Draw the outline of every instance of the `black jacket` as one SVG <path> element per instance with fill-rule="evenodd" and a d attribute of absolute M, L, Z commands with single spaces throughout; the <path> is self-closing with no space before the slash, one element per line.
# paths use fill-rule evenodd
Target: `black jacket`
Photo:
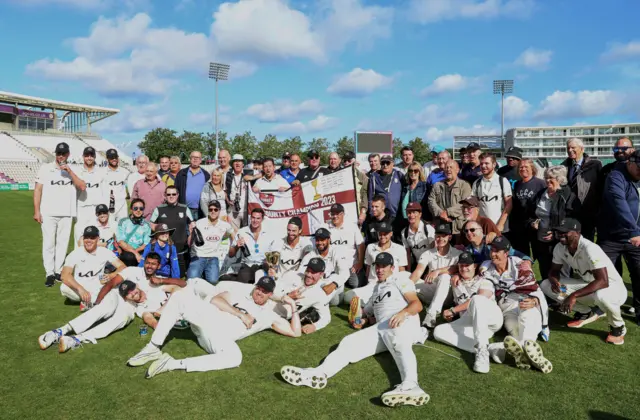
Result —
<path fill-rule="evenodd" d="M 190 167 L 181 169 L 177 174 L 174 185 L 177 187 L 179 194 L 179 200 L 178 202 L 182 204 L 186 204 L 187 175 L 187 170 L 188 172 Z M 205 185 L 210 179 L 210 175 L 204 168 L 200 168 L 204 175 L 205 179 Z"/>
<path fill-rule="evenodd" d="M 567 217 L 576 218 L 581 214 L 582 206 L 576 195 L 571 190 L 568 185 L 564 185 L 551 197 L 550 218 L 550 228 L 557 226 Z M 531 224 L 537 219 L 535 212 L 539 203 L 547 189 L 545 188 L 538 192 L 532 203 L 529 207 L 529 218 L 527 221 L 527 225 L 532 232 Z"/>
<path fill-rule="evenodd" d="M 364 234 L 365 244 L 376 243 L 378 242 L 378 225 L 383 222 L 385 222 L 392 226 L 394 219 L 390 214 L 388 209 L 385 209 L 385 214 L 382 220 L 375 219 L 369 212 L 364 222 L 362 230 Z"/>
<path fill-rule="evenodd" d="M 569 186 L 582 205 L 582 211 L 577 216 L 583 225 L 593 225 L 599 213 L 602 195 L 602 183 L 601 178 L 602 164 L 599 160 L 592 158 L 584 153 L 584 160 L 582 165 L 578 170 L 573 180 L 569 180 Z M 570 169 L 573 163 L 571 159 L 567 159 L 561 164 L 567 168 L 567 177 L 569 177 Z"/>

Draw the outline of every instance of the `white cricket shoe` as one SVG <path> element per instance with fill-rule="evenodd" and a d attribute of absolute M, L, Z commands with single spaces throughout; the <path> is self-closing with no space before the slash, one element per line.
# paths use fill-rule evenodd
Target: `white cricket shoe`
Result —
<path fill-rule="evenodd" d="M 315 373 L 309 369 L 304 369 L 292 366 L 283 366 L 280 372 L 283 379 L 292 385 L 297 386 L 306 386 L 315 389 L 322 389 L 326 387 L 327 383 L 327 377 L 323 374 Z"/>
<path fill-rule="evenodd" d="M 473 370 L 478 373 L 489 373 L 490 369 L 490 354 L 489 350 L 488 345 L 481 345 L 476 348 L 475 362 L 474 363 Z"/>
<path fill-rule="evenodd" d="M 428 403 L 430 396 L 426 393 L 416 384 L 411 382 L 407 382 L 398 385 L 392 390 L 385 393 L 381 396 L 382 401 L 386 406 L 393 407 L 400 405 L 407 405 L 420 406 Z"/>
<path fill-rule="evenodd" d="M 44 350 L 48 348 L 52 345 L 59 342 L 60 338 L 63 334 L 61 329 L 56 329 L 47 332 L 38 337 L 38 342 L 41 349 Z"/>
<path fill-rule="evenodd" d="M 62 336 L 58 343 L 58 347 L 59 353 L 63 353 L 70 350 L 74 350 L 82 346 L 81 341 L 77 337 L 73 336 Z"/>
<path fill-rule="evenodd" d="M 530 369 L 531 367 L 529 360 L 522 347 L 514 337 L 510 336 L 506 336 L 503 342 L 506 350 L 515 360 L 516 366 L 521 369 Z"/>
<path fill-rule="evenodd" d="M 162 353 L 156 346 L 149 342 L 139 353 L 132 357 L 127 361 L 127 365 L 133 367 L 143 366 L 145 364 L 149 362 L 157 360 L 161 357 Z"/>
<path fill-rule="evenodd" d="M 424 327 L 431 328 L 435 328 L 436 324 L 437 314 L 434 314 L 427 312 L 423 322 L 422 324 Z"/>
<path fill-rule="evenodd" d="M 550 339 L 550 329 L 548 326 L 544 326 L 539 334 L 541 339 L 546 342 L 548 342 Z"/>
<path fill-rule="evenodd" d="M 424 345 L 424 344 L 427 340 L 429 336 L 429 330 L 425 327 L 424 326 L 420 328 L 420 333 L 414 344 L 417 344 Z"/>
<path fill-rule="evenodd" d="M 532 365 L 541 371 L 546 374 L 550 373 L 552 370 L 552 364 L 549 360 L 544 357 L 541 346 L 535 341 L 531 340 L 525 340 L 524 350 Z"/>
<path fill-rule="evenodd" d="M 162 373 L 172 370 L 168 368 L 168 363 L 174 360 L 169 354 L 163 353 L 159 359 L 154 361 L 148 368 L 145 377 L 146 379 L 150 379 Z"/>
<path fill-rule="evenodd" d="M 505 362 L 506 356 L 506 351 L 503 343 L 490 343 L 488 347 L 489 354 L 494 363 L 501 364 Z"/>

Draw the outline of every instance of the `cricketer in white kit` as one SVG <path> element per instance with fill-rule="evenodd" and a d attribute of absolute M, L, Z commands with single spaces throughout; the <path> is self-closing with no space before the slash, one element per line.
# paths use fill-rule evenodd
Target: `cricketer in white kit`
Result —
<path fill-rule="evenodd" d="M 374 324 L 369 327 L 349 335 L 342 340 L 337 349 L 328 355 L 319 367 L 304 369 L 292 366 L 284 366 L 280 373 L 287 382 L 296 386 L 302 385 L 317 389 L 325 388 L 328 379 L 335 375 L 350 363 L 355 363 L 366 358 L 388 350 L 393 357 L 400 372 L 402 383 L 396 386 L 394 390 L 384 393 L 381 398 L 384 404 L 390 406 L 403 405 L 422 405 L 428 402 L 430 397 L 418 386 L 417 361 L 411 345 L 425 337 L 420 325 L 419 314 L 422 309 L 422 305 L 416 294 L 415 286 L 407 273 L 394 273 L 394 258 L 390 253 L 382 252 L 375 257 L 375 270 L 378 280 L 369 304 L 365 307 L 364 316 L 356 321 L 363 324 Z"/>
<path fill-rule="evenodd" d="M 236 342 L 261 331 L 271 329 L 285 336 L 297 337 L 301 335 L 300 319 L 292 299 L 286 297 L 282 300 L 292 307 L 293 316 L 289 323 L 273 311 L 273 303 L 270 299 L 275 287 L 275 281 L 270 277 L 264 276 L 255 285 L 236 283 L 225 285 L 226 291 L 204 300 L 196 293 L 188 288 L 173 294 L 163 309 L 162 315 L 150 342 L 137 354 L 128 360 L 127 365 L 135 367 L 153 361 L 146 373 L 146 378 L 151 378 L 161 373 L 176 370 L 185 370 L 189 372 L 200 372 L 238 367 L 242 360 L 242 353 Z M 209 354 L 202 356 L 177 360 L 160 350 L 174 324 L 181 319 L 188 321 L 201 347 Z"/>
<path fill-rule="evenodd" d="M 268 274 L 275 278 L 280 278 L 288 273 L 296 273 L 299 269 L 303 258 L 313 249 L 313 245 L 308 237 L 302 237 L 302 221 L 299 217 L 295 216 L 289 220 L 287 227 L 287 235 L 283 238 L 274 239 L 269 246 L 269 252 L 278 252 L 280 256 L 278 266 L 271 270 Z"/>
<path fill-rule="evenodd" d="M 458 258 L 458 271 L 459 279 L 457 286 L 453 288 L 454 306 L 442 312 L 444 319 L 449 323 L 438 325 L 432 333 L 435 339 L 471 353 L 475 353 L 475 362 L 473 368 L 477 373 L 488 373 L 490 369 L 489 360 L 490 355 L 496 362 L 503 363 L 505 351 L 501 343 L 489 344 L 489 339 L 502 328 L 503 322 L 502 312 L 495 301 L 495 289 L 493 283 L 486 279 L 476 275 L 476 267 L 473 256 L 469 252 L 464 252 Z"/>
<path fill-rule="evenodd" d="M 66 255 L 71 229 L 73 217 L 77 215 L 77 191 L 83 191 L 86 187 L 85 182 L 78 177 L 67 163 L 70 152 L 69 146 L 64 142 L 58 144 L 55 150 L 56 158 L 55 162 L 42 165 L 37 175 L 33 199 L 34 207 L 34 214 L 33 218 L 36 222 L 40 223 L 43 237 L 42 247 L 43 263 L 46 274 L 45 287 L 51 287 L 56 281 L 60 281 L 61 272 Z"/>
<path fill-rule="evenodd" d="M 106 193 L 111 201 L 111 192 L 113 192 L 114 202 L 114 212 L 110 214 L 112 220 L 116 225 L 120 220 L 128 218 L 128 206 L 126 201 L 127 193 L 126 187 L 127 179 L 131 172 L 120 166 L 119 156 L 116 149 L 108 149 L 106 154 L 108 165 L 104 172 L 104 178 Z"/>
<path fill-rule="evenodd" d="M 78 176 L 85 182 L 85 189 L 78 192 L 77 201 L 77 214 L 74 229 L 74 244 L 79 247 L 78 242 L 84 228 L 90 225 L 95 225 L 96 210 L 96 206 L 103 204 L 108 206 L 109 200 L 109 194 L 105 187 L 104 178 L 105 176 L 103 168 L 98 167 L 95 163 L 96 152 L 94 148 L 90 146 L 84 149 L 83 154 L 84 163 L 80 168 Z"/>

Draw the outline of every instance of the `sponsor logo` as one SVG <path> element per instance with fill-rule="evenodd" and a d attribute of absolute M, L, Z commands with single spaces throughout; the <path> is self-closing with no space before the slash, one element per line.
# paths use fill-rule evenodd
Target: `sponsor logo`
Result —
<path fill-rule="evenodd" d="M 125 182 L 123 181 L 112 181 L 108 183 L 110 184 L 108 185 L 113 186 L 124 186 Z"/>
<path fill-rule="evenodd" d="M 420 250 L 421 249 L 426 249 L 427 247 L 427 245 L 426 244 L 420 245 L 417 244 L 413 246 L 412 249 Z"/>
<path fill-rule="evenodd" d="M 216 241 L 216 242 L 221 240 L 221 237 L 217 235 L 213 235 L 211 236 L 207 236 L 206 239 L 208 241 Z"/>
<path fill-rule="evenodd" d="M 232 306 L 244 314 L 248 314 L 248 311 L 245 309 L 241 307 L 240 307 L 238 303 L 236 303 Z"/>
<path fill-rule="evenodd" d="M 281 260 L 281 264 L 285 266 L 295 266 L 300 264 L 302 260 L 302 259 L 291 259 L 287 260 Z"/>
<path fill-rule="evenodd" d="M 86 188 L 98 188 L 100 185 L 100 183 L 96 183 L 92 184 L 88 182 L 86 184 Z"/>
<path fill-rule="evenodd" d="M 51 184 L 53 186 L 62 186 L 71 185 L 72 183 L 72 181 L 71 180 L 65 181 L 66 180 L 53 181 L 52 179 Z"/>
<path fill-rule="evenodd" d="M 184 218 L 184 213 L 183 212 L 179 212 L 178 214 L 180 218 Z"/>
<path fill-rule="evenodd" d="M 329 242 L 332 244 L 330 245 L 347 245 L 348 243 L 348 241 L 344 240 L 337 239 L 337 240 Z"/>
<path fill-rule="evenodd" d="M 79 272 L 76 274 L 78 277 L 87 278 L 99 276 L 101 273 L 101 271 L 98 271 L 97 273 L 92 270 L 91 271 L 83 272 Z"/>
<path fill-rule="evenodd" d="M 491 197 L 485 196 L 481 197 L 479 197 L 480 201 L 485 202 L 487 202 L 498 201 L 500 197 L 498 196 L 493 196 Z"/>
<path fill-rule="evenodd" d="M 391 291 L 387 291 L 387 292 L 381 295 L 376 296 L 376 297 L 374 300 L 374 304 L 377 304 L 383 301 L 384 299 L 392 297 L 391 296 Z"/>
<path fill-rule="evenodd" d="M 259 193 L 259 198 L 266 207 L 270 207 L 274 203 L 275 199 L 274 195 L 270 194 L 263 193 Z"/>

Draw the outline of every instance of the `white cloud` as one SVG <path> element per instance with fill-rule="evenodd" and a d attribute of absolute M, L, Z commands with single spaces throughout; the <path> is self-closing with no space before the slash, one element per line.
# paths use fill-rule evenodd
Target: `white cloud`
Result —
<path fill-rule="evenodd" d="M 323 105 L 318 100 L 312 99 L 296 103 L 289 100 L 282 100 L 271 103 L 253 104 L 245 112 L 246 115 L 257 118 L 261 122 L 292 122 L 298 120 L 303 116 L 317 114 L 323 110 Z"/>
<path fill-rule="evenodd" d="M 521 53 L 515 60 L 514 64 L 531 69 L 536 70 L 543 70 L 547 69 L 551 60 L 553 53 L 551 50 L 541 50 L 530 47 Z"/>
<path fill-rule="evenodd" d="M 150 0 L 8 0 L 14 3 L 23 6 L 31 7 L 32 6 L 59 6 L 68 7 L 74 9 L 89 10 L 113 8 L 117 8 L 121 11 L 123 9 L 128 10 L 132 10 L 149 7 L 150 3 Z"/>
<path fill-rule="evenodd" d="M 601 58 L 605 60 L 620 60 L 629 59 L 633 58 L 640 57 L 640 40 L 635 40 L 629 42 L 625 44 L 621 43 L 614 43 L 610 44 L 607 50 L 602 54 Z"/>
<path fill-rule="evenodd" d="M 423 96 L 437 96 L 446 93 L 461 91 L 468 88 L 478 86 L 479 78 L 466 77 L 459 74 L 447 74 L 438 77 L 428 86 L 419 93 Z"/>
<path fill-rule="evenodd" d="M 442 129 L 435 127 L 429 127 L 425 135 L 426 140 L 435 142 L 446 141 L 453 143 L 453 136 L 478 135 L 494 135 L 499 134 L 499 128 L 494 128 L 481 125 L 474 125 L 469 127 L 457 126 L 450 126 Z"/>
<path fill-rule="evenodd" d="M 194 113 L 189 116 L 189 121 L 193 124 L 197 126 L 205 126 L 214 127 L 215 123 L 215 113 Z M 232 121 L 231 116 L 222 113 L 224 110 L 220 106 L 218 117 L 218 122 L 219 126 L 228 124 Z"/>
<path fill-rule="evenodd" d="M 366 70 L 359 68 L 354 68 L 351 72 L 341 75 L 328 87 L 327 92 L 338 95 L 347 96 L 366 96 L 381 88 L 385 87 L 392 83 L 393 78 L 385 76 L 370 69 Z"/>
<path fill-rule="evenodd" d="M 530 103 L 516 96 L 510 96 L 505 98 L 504 103 L 504 116 L 505 120 L 520 120 L 526 116 L 531 107 Z M 501 102 L 498 102 L 498 109 L 499 111 L 501 106 Z M 501 118 L 498 110 L 497 118 Z"/>
<path fill-rule="evenodd" d="M 416 128 L 423 128 L 429 126 L 440 124 L 449 124 L 466 120 L 469 117 L 467 113 L 455 111 L 451 105 L 439 106 L 441 105 L 432 104 L 427 106 L 414 115 L 413 122 Z"/>
<path fill-rule="evenodd" d="M 555 119 L 588 117 L 615 113 L 620 108 L 624 98 L 624 95 L 618 92 L 609 90 L 600 90 L 592 91 L 584 90 L 579 92 L 565 91 L 556 91 L 552 94 L 548 96 L 541 102 L 539 110 L 533 116 L 542 119 L 542 118 Z"/>
<path fill-rule="evenodd" d="M 333 128 L 338 124 L 339 120 L 336 118 L 323 115 L 319 115 L 315 118 L 307 122 L 298 121 L 290 123 L 278 124 L 271 129 L 271 132 L 275 134 L 287 134 L 296 135 L 320 132 Z"/>
<path fill-rule="evenodd" d="M 145 131 L 160 127 L 166 127 L 170 119 L 170 112 L 166 109 L 167 102 L 162 102 L 143 105 L 133 105 L 127 104 L 121 108 L 121 112 L 114 116 L 98 122 L 97 130 L 103 133 L 125 133 Z"/>
<path fill-rule="evenodd" d="M 489 19 L 501 17 L 518 18 L 525 18 L 531 15 L 535 7 L 535 0 L 411 0 L 408 13 L 411 19 L 420 23 L 426 24 L 445 20 L 464 19 Z"/>

